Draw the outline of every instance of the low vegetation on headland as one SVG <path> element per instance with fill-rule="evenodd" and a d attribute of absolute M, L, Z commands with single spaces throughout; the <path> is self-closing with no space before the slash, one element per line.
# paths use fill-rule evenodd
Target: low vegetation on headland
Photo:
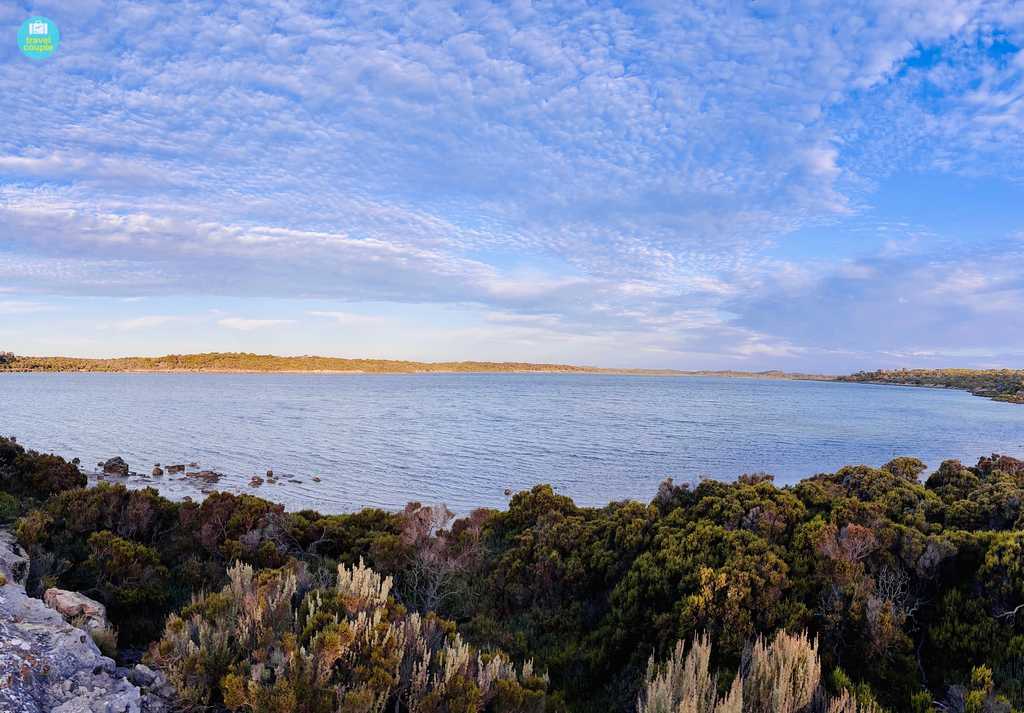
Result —
<path fill-rule="evenodd" d="M 102 601 L 118 630 L 117 646 L 125 660 L 140 652 L 172 681 L 183 704 L 195 709 L 290 713 L 378 711 L 704 713 L 1017 713 L 1024 710 L 1024 462 L 996 455 L 968 467 L 949 460 L 928 476 L 920 460 L 899 457 L 880 468 L 851 466 L 779 488 L 763 473 L 690 487 L 665 481 L 651 504 L 628 501 L 584 509 L 544 484 L 513 496 L 506 511 L 479 510 L 457 521 L 443 506 L 410 505 L 400 513 L 369 509 L 342 515 L 295 512 L 254 496 L 213 493 L 200 502 L 169 501 L 154 490 L 103 484 L 90 488 L 75 465 L 0 438 L 0 515 L 31 554 L 30 590 L 60 585 Z"/>
<path fill-rule="evenodd" d="M 1024 404 L 1024 370 L 999 369 L 985 370 L 957 369 L 898 369 L 861 372 L 848 376 L 838 377 L 837 381 L 958 389 L 968 391 L 974 395 L 1001 401 Z"/>
<path fill-rule="evenodd" d="M 671 373 L 654 370 L 620 370 L 558 364 L 538 364 L 534 363 L 465 361 L 457 362 L 423 362 L 375 359 L 353 359 L 317 356 L 279 356 L 244 353 L 209 353 L 152 357 L 129 357 L 105 359 L 18 356 L 9 353 L 0 355 L 0 371 L 37 372 L 316 372 L 353 373 L 510 372 L 602 373 Z"/>
<path fill-rule="evenodd" d="M 749 372 L 725 370 L 717 371 L 683 371 L 667 369 L 622 369 L 548 363 L 465 361 L 453 362 L 424 362 L 376 359 L 355 359 L 315 356 L 280 356 L 245 353 L 209 353 L 152 357 L 130 357 L 103 359 L 19 356 L 9 352 L 0 352 L 0 372 L 217 372 L 402 373 L 498 373 L 507 372 L 626 374 L 645 375 L 684 375 L 748 377 L 788 379 L 829 379 L 833 377 L 789 373 L 778 371 Z"/>

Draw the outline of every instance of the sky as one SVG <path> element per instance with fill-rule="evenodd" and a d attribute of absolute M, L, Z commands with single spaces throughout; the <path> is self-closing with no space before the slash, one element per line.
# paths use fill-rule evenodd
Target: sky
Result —
<path fill-rule="evenodd" d="M 0 2 L 0 351 L 39 355 L 107 356 L 226 351 L 436 360 L 473 359 L 565 362 L 611 366 L 839 372 L 905 366 L 1024 367 L 1024 2 L 962 0 L 659 2 L 427 2 L 288 0 L 150 2 L 65 0 L 58 2 Z M 30 60 L 18 51 L 17 30 L 32 15 L 46 16 L 60 28 L 61 46 L 49 60 Z"/>

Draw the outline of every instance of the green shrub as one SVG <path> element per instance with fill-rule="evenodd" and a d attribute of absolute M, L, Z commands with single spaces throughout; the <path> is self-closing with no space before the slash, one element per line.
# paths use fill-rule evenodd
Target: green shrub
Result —
<path fill-rule="evenodd" d="M 20 512 L 20 504 L 19 499 L 5 492 L 0 491 L 0 524 L 6 524 L 16 519 Z"/>
<path fill-rule="evenodd" d="M 28 451 L 11 439 L 0 436 L 0 490 L 15 495 L 28 498 L 44 499 L 52 494 L 87 485 L 87 478 L 76 466 L 57 456 Z"/>
<path fill-rule="evenodd" d="M 714 648 L 713 666 L 730 677 L 744 666 L 746 643 L 785 629 L 813 635 L 835 713 L 883 705 L 892 711 L 923 710 L 955 689 L 974 696 L 997 711 L 1001 695 L 1019 710 L 1024 706 L 1024 543 L 1024 462 L 996 455 L 970 468 L 949 460 L 922 485 L 919 460 L 898 458 L 880 468 L 853 465 L 782 488 L 761 474 L 689 487 L 665 483 L 653 503 L 619 502 L 598 508 L 581 507 L 544 485 L 514 496 L 506 512 L 480 511 L 452 523 L 445 509 L 412 505 L 400 514 L 371 509 L 344 515 L 294 512 L 260 498 L 218 493 L 199 503 L 173 503 L 155 492 L 108 485 L 59 491 L 42 502 L 13 493 L 27 513 L 17 521 L 17 535 L 32 555 L 30 591 L 54 585 L 83 592 L 104 602 L 124 648 L 144 647 L 163 630 L 165 642 L 180 634 L 199 646 L 198 658 L 172 656 L 167 664 L 193 696 L 250 710 L 297 707 L 310 711 L 345 700 L 350 708 L 370 707 L 385 690 L 390 700 L 409 677 L 390 668 L 395 660 L 410 661 L 403 647 L 380 647 L 355 640 L 355 618 L 335 591 L 339 562 L 350 572 L 361 559 L 395 582 L 388 605 L 377 607 L 382 630 L 405 631 L 415 613 L 431 633 L 431 657 L 456 639 L 481 654 L 470 669 L 491 661 L 486 651 L 501 650 L 517 661 L 533 659 L 552 677 L 547 695 L 522 674 L 491 683 L 487 709 L 526 710 L 539 701 L 574 712 L 633 710 L 649 656 L 703 633 Z M 290 571 L 298 581 L 280 623 L 259 624 L 268 639 L 243 652 L 233 639 L 246 615 L 224 618 L 235 600 L 225 569 L 235 560 L 252 567 L 255 598 Z M 441 698 L 479 708 L 481 685 L 471 675 L 458 675 L 443 690 L 427 688 L 420 710 L 432 710 Z M 341 639 L 347 663 L 316 674 L 306 664 L 331 659 L 327 649 L 311 654 L 314 636 L 326 647 L 335 633 Z M 992 688 L 968 688 L 974 667 L 991 670 Z M 17 473 L 33 473 L 38 456 L 26 453 Z M 242 609 L 258 610 L 250 597 Z"/>
<path fill-rule="evenodd" d="M 90 554 L 84 566 L 91 576 L 94 584 L 89 594 L 95 593 L 100 600 L 106 604 L 113 618 L 118 621 L 135 636 L 153 637 L 160 629 L 161 621 L 155 620 L 153 614 L 164 609 L 168 599 L 169 571 L 161 563 L 157 552 L 148 546 L 121 538 L 108 531 L 92 534 L 88 540 Z"/>

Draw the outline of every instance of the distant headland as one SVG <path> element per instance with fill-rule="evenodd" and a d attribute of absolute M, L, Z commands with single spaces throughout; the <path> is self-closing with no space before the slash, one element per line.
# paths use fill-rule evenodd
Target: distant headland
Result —
<path fill-rule="evenodd" d="M 155 357 L 126 357 L 98 359 L 55 356 L 49 357 L 19 356 L 9 352 L 0 352 L 0 371 L 29 372 L 139 372 L 280 373 L 563 373 L 683 376 L 712 376 L 758 378 L 832 380 L 834 376 L 791 373 L 774 370 L 755 372 L 725 370 L 689 371 L 665 369 L 611 368 L 551 363 L 468 361 L 431 362 L 379 359 L 357 359 L 319 356 L 280 356 L 249 353 L 220 352 L 180 355 L 175 354 Z"/>
<path fill-rule="evenodd" d="M 968 391 L 974 395 L 1012 403 L 1024 404 L 1024 370 L 1004 369 L 974 370 L 970 369 L 898 369 L 892 370 L 863 371 L 852 375 L 837 377 L 836 381 L 868 383 L 875 384 L 957 389 Z"/>

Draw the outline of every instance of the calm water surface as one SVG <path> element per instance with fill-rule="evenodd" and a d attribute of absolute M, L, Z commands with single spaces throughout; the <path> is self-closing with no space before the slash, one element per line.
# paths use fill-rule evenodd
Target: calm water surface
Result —
<path fill-rule="evenodd" d="M 852 463 L 882 464 L 896 454 L 917 455 L 934 468 L 946 457 L 972 461 L 994 451 L 1024 457 L 1024 406 L 994 402 L 956 391 L 851 384 L 740 379 L 574 375 L 474 374 L 396 375 L 218 374 L 0 374 L 0 433 L 16 435 L 24 445 L 80 459 L 85 467 L 119 454 L 138 472 L 148 474 L 155 463 L 190 463 L 224 473 L 218 489 L 256 493 L 289 505 L 338 512 L 369 506 L 399 508 L 409 501 L 444 502 L 460 513 L 478 506 L 504 506 L 504 489 L 520 490 L 545 481 L 583 505 L 628 498 L 649 500 L 665 476 L 679 481 L 707 476 L 728 480 L 744 472 L 769 471 L 783 484 Z M 194 482 L 164 475 L 161 479 L 130 478 L 128 484 L 153 485 L 172 498 L 199 494 Z M 283 482 L 252 489 L 249 479 L 269 469 L 302 483 Z"/>

